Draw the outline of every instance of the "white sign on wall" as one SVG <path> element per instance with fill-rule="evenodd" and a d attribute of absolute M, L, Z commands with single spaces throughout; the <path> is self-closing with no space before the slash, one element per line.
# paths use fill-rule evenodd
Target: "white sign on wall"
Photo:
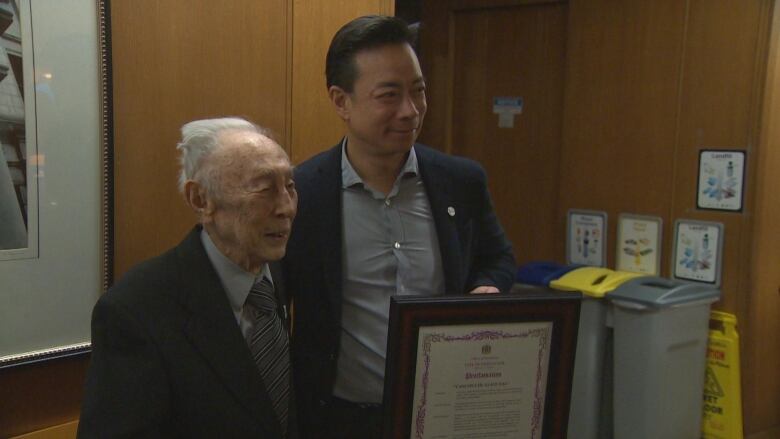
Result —
<path fill-rule="evenodd" d="M 707 283 L 719 286 L 721 278 L 721 268 L 723 241 L 723 225 L 719 223 L 688 220 L 678 220 L 675 225 L 675 233 L 672 274 L 674 278 L 685 280 Z"/>
<path fill-rule="evenodd" d="M 568 211 L 567 232 L 567 263 L 572 264 L 578 264 L 602 267 L 606 265 L 606 239 L 607 213 L 602 211 L 576 210 L 572 209 Z"/>
<path fill-rule="evenodd" d="M 498 128 L 514 128 L 514 116 L 522 113 L 524 102 L 522 97 L 516 96 L 505 96 L 501 97 L 493 97 L 493 113 L 498 115 Z"/>
<path fill-rule="evenodd" d="M 745 172 L 745 151 L 711 150 L 701 150 L 700 154 L 697 193 L 697 207 L 701 209 L 708 209 L 734 211 L 741 211 L 743 204 L 743 192 Z"/>
<path fill-rule="evenodd" d="M 660 217 L 621 214 L 618 220 L 616 258 L 616 270 L 635 272 L 651 275 L 660 275 L 662 221 Z"/>

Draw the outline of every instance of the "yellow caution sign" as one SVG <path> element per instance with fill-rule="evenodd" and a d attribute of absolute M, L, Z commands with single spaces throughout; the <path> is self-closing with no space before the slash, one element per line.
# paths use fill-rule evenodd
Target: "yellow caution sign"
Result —
<path fill-rule="evenodd" d="M 711 311 L 711 325 L 707 355 L 707 367 L 705 376 L 702 427 L 702 439 L 743 439 L 742 422 L 739 348 L 739 338 L 736 329 L 736 319 L 734 315 L 718 311 Z"/>

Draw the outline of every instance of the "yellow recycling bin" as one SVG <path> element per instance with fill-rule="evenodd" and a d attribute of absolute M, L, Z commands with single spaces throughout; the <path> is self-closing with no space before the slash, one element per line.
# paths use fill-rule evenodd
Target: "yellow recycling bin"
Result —
<path fill-rule="evenodd" d="M 736 329 L 737 320 L 734 315 L 718 311 L 711 311 L 710 318 L 712 323 L 709 335 L 703 401 L 702 439 L 743 439 L 742 422 L 740 376 L 739 339 Z"/>
<path fill-rule="evenodd" d="M 603 299 L 605 295 L 630 279 L 646 276 L 642 274 L 620 271 L 599 267 L 583 267 L 572 270 L 556 280 L 550 282 L 550 288 L 565 291 L 580 291 L 584 295 L 581 306 L 573 379 L 569 421 L 567 430 L 570 437 L 581 439 L 595 439 L 612 436 L 612 418 L 611 395 L 612 383 L 611 340 L 607 315 L 608 305 Z"/>
<path fill-rule="evenodd" d="M 634 278 L 648 276 L 645 274 L 623 271 L 617 271 L 601 267 L 581 267 L 573 270 L 567 273 L 560 278 L 550 282 L 550 287 L 557 290 L 568 291 L 579 291 L 591 297 L 602 298 L 604 295 L 613 290 L 623 283 Z"/>

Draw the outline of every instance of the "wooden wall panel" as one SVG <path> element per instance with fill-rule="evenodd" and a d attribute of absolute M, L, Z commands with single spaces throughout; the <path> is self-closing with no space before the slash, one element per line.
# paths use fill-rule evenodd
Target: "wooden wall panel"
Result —
<path fill-rule="evenodd" d="M 2 395 L 0 399 L 0 438 L 6 438 L 68 422 L 78 418 L 83 392 L 83 384 L 88 364 L 89 356 L 77 356 L 0 370 L 0 387 Z"/>
<path fill-rule="evenodd" d="M 449 150 L 454 154 L 473 158 L 485 167 L 497 214 L 512 243 L 519 263 L 542 259 L 554 259 L 552 244 L 555 240 L 555 199 L 557 194 L 563 95 L 566 23 L 566 4 L 516 5 L 498 8 L 458 10 L 451 19 L 453 77 L 451 143 Z M 523 113 L 515 116 L 513 128 L 498 128 L 498 115 L 493 113 L 493 99 L 500 96 L 517 96 L 523 99 Z"/>
<path fill-rule="evenodd" d="M 177 191 L 177 153 L 175 149 L 181 124 L 194 119 L 230 115 L 244 116 L 273 130 L 284 145 L 287 131 L 289 74 L 287 50 L 288 30 L 288 2 L 284 0 L 240 0 L 220 3 L 204 0 L 114 0 L 112 4 L 112 39 L 114 79 L 115 158 L 115 272 L 118 277 L 132 265 L 177 243 L 195 221 Z"/>
<path fill-rule="evenodd" d="M 424 122 L 418 141 L 430 146 L 451 153 L 451 108 L 450 101 L 452 97 L 452 64 L 450 60 L 450 14 L 444 2 L 422 1 L 422 18 L 419 34 L 418 56 L 423 74 L 426 79 L 426 95 L 428 107 Z"/>
<path fill-rule="evenodd" d="M 738 294 L 746 301 L 739 328 L 746 343 L 742 343 L 742 349 L 743 379 L 744 407 L 747 433 L 773 430 L 774 435 L 766 434 L 766 439 L 780 437 L 780 351 L 777 336 L 780 332 L 780 233 L 777 228 L 780 223 L 780 122 L 780 8 L 775 7 L 772 15 L 771 38 L 765 87 L 760 141 L 754 153 L 753 172 L 756 176 L 755 185 L 753 235 L 745 239 L 750 243 L 749 262 L 749 277 L 746 288 L 740 288 Z"/>
<path fill-rule="evenodd" d="M 393 2 L 389 0 L 335 0 L 331 1 L 313 0 L 294 0 L 293 5 L 293 18 L 292 79 L 293 83 L 291 120 L 292 128 L 292 159 L 297 164 L 337 143 L 344 134 L 343 122 L 336 115 L 328 98 L 325 77 L 325 60 L 328 47 L 333 36 L 338 29 L 352 19 L 367 14 L 393 15 Z"/>
<path fill-rule="evenodd" d="M 561 153 L 557 229 L 560 234 L 557 243 L 558 259 L 564 261 L 566 212 L 571 208 L 603 210 L 609 214 L 607 241 L 608 266 L 614 267 L 615 241 L 617 218 L 620 212 L 660 216 L 667 230 L 670 219 L 674 176 L 675 130 L 677 124 L 679 75 L 683 53 L 682 39 L 686 13 L 685 3 L 677 1 L 645 1 L 615 2 L 606 0 L 570 1 L 569 26 L 563 131 L 563 148 Z"/>
<path fill-rule="evenodd" d="M 517 0 L 453 1 L 424 2 L 420 41 L 421 60 L 428 87 L 428 111 L 420 141 L 438 149 L 477 160 L 485 167 L 497 214 L 513 244 L 515 255 L 520 263 L 541 259 L 554 259 L 556 205 L 562 112 L 567 12 L 565 2 Z M 515 116 L 513 128 L 498 128 L 498 115 L 493 113 L 493 97 L 518 96 L 524 99 L 523 113 Z"/>
<path fill-rule="evenodd" d="M 426 93 L 428 104 L 428 110 L 420 137 L 420 141 L 432 147 L 451 153 L 453 144 L 452 134 L 453 124 L 452 103 L 454 90 L 452 57 L 454 56 L 454 48 L 451 40 L 455 38 L 452 22 L 454 11 L 470 11 L 498 9 L 510 10 L 517 7 L 546 4 L 565 3 L 565 0 L 439 0 L 437 1 L 422 1 L 421 10 L 422 19 L 420 29 L 418 53 L 424 76 L 428 79 L 426 86 Z"/>
<path fill-rule="evenodd" d="M 753 225 L 755 161 L 771 1 L 694 1 L 570 2 L 570 11 L 567 76 L 559 206 L 559 214 L 572 207 L 606 210 L 611 217 L 608 238 L 608 266 L 614 266 L 614 248 L 617 214 L 624 212 L 658 215 L 664 219 L 663 274 L 669 276 L 674 220 L 684 218 L 722 222 L 725 226 L 722 299 L 715 307 L 738 314 L 743 330 L 742 346 L 749 351 L 767 338 L 766 325 L 754 329 L 756 319 L 745 311 L 755 308 L 756 292 L 748 282 L 752 264 L 750 247 L 753 242 Z M 699 150 L 709 148 L 747 149 L 748 169 L 745 209 L 742 213 L 707 211 L 696 209 L 696 186 Z M 757 433 L 780 422 L 777 387 L 751 383 L 777 383 L 777 355 L 760 348 L 764 362 L 743 361 L 745 416 L 745 433 Z M 775 320 L 779 317 L 777 306 L 763 311 L 762 317 Z M 565 216 L 559 215 L 559 230 L 564 230 Z M 563 260 L 564 246 L 561 242 L 558 253 Z"/>
<path fill-rule="evenodd" d="M 744 413 L 744 431 L 749 434 L 780 424 L 780 396 L 777 392 L 777 369 L 769 370 L 780 361 L 780 352 L 762 344 L 768 339 L 760 318 L 779 319 L 778 309 L 764 308 L 756 314 L 749 311 L 758 304 L 766 304 L 766 291 L 762 292 L 749 283 L 753 264 L 763 262 L 754 258 L 759 255 L 750 249 L 757 239 L 763 242 L 778 234 L 767 229 L 754 230 L 756 208 L 768 209 L 764 204 L 757 204 L 755 178 L 761 174 L 756 172 L 759 137 L 759 120 L 764 80 L 771 1 L 720 1 L 717 8 L 705 0 L 691 1 L 685 47 L 686 53 L 681 82 L 681 100 L 677 149 L 675 159 L 678 169 L 676 173 L 673 216 L 722 222 L 725 227 L 723 261 L 722 299 L 715 307 L 737 314 L 742 330 L 742 347 L 747 356 L 742 361 Z M 746 149 L 748 155 L 745 206 L 743 213 L 700 211 L 695 209 L 695 198 L 698 151 L 704 148 Z M 747 361 L 756 355 L 757 348 L 765 361 Z M 775 270 L 780 261 L 776 258 L 774 262 Z"/>
<path fill-rule="evenodd" d="M 609 214 L 607 264 L 614 268 L 617 218 L 621 212 L 660 216 L 664 222 L 661 274 L 669 276 L 674 220 L 682 218 L 716 221 L 725 224 L 722 299 L 715 307 L 737 314 L 742 334 L 745 434 L 761 436 L 780 428 L 779 351 L 767 340 L 778 331 L 780 293 L 777 218 L 778 212 L 776 148 L 777 135 L 768 132 L 758 148 L 772 0 L 685 0 L 634 1 L 572 0 L 568 2 L 566 57 L 560 160 L 556 171 L 558 190 L 552 202 L 555 215 L 552 237 L 557 261 L 564 261 L 566 211 L 571 208 L 602 209 Z M 450 3 L 452 11 L 477 4 L 469 0 L 424 3 L 422 45 L 423 68 L 429 79 L 429 112 L 421 139 L 447 151 L 469 155 L 489 163 L 492 157 L 506 156 L 500 142 L 484 141 L 484 149 L 457 146 L 460 138 L 490 138 L 483 129 L 478 111 L 459 119 L 462 108 L 482 105 L 470 98 L 503 81 L 500 74 L 491 76 L 492 84 L 485 80 L 483 63 L 501 63 L 500 67 L 516 68 L 514 60 L 500 53 L 509 42 L 495 42 L 483 47 L 490 36 L 485 26 L 457 29 L 458 13 L 442 11 L 442 3 Z M 711 148 L 747 150 L 748 156 L 744 212 L 721 212 L 696 209 L 698 151 Z M 523 172 L 524 164 L 515 156 L 489 172 L 500 179 Z M 514 188 L 500 187 L 493 190 L 499 209 L 511 212 L 505 222 L 517 221 L 519 214 L 505 207 Z M 546 257 L 545 245 L 519 245 L 516 251 L 529 259 Z M 451 42 L 462 42 L 465 57 L 470 57 L 462 75 L 450 60 L 460 52 Z M 498 21 L 488 26 L 498 33 L 514 36 L 512 24 Z M 531 206 L 536 215 L 544 215 L 551 207 L 540 201 Z M 780 111 L 780 99 L 768 97 L 767 109 Z M 521 1 L 494 0 L 490 8 L 517 4 Z M 545 177 L 532 177 L 532 189 L 544 187 Z M 776 114 L 764 120 L 764 129 L 773 125 Z M 540 235 L 547 236 L 547 228 L 533 225 Z M 522 59 L 522 47 L 514 55 Z M 776 71 L 769 81 L 780 79 Z"/>
<path fill-rule="evenodd" d="M 699 150 L 712 148 L 743 149 L 748 153 L 748 179 L 753 177 L 752 169 L 755 147 L 758 141 L 757 121 L 761 100 L 758 91 L 763 84 L 758 72 L 764 72 L 765 48 L 769 1 L 720 1 L 717 8 L 705 0 L 690 1 L 685 41 L 685 57 L 680 82 L 681 87 L 678 136 L 674 162 L 677 167 L 674 183 L 673 200 L 673 217 L 722 222 L 725 227 L 723 261 L 722 301 L 716 306 L 734 312 L 739 310 L 738 302 L 747 289 L 748 261 L 743 250 L 750 240 L 752 186 L 748 185 L 744 213 L 696 210 L 696 194 Z M 666 242 L 671 244 L 671 232 Z"/>

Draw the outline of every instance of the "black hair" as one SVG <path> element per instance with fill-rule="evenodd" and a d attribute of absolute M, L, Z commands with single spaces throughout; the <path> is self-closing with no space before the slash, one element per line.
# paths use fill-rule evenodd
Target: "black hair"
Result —
<path fill-rule="evenodd" d="M 357 18 L 344 25 L 333 37 L 326 58 L 326 84 L 328 88 L 335 85 L 351 94 L 357 75 L 355 60 L 356 54 L 361 51 L 391 44 L 414 44 L 414 33 L 410 31 L 406 22 L 396 17 L 376 15 L 370 15 Z"/>

